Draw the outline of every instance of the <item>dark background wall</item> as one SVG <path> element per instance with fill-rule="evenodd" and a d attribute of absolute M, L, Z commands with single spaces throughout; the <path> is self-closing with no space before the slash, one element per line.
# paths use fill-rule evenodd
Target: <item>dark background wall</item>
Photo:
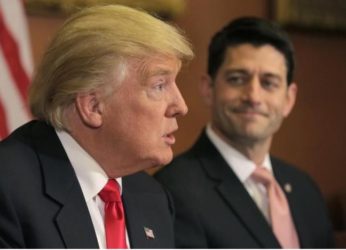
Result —
<path fill-rule="evenodd" d="M 346 70 L 346 35 L 334 32 L 319 32 L 307 30 L 288 29 L 289 34 L 295 46 L 298 66 L 295 77 L 299 87 L 297 104 L 292 113 L 274 139 L 272 153 L 296 165 L 307 172 L 315 179 L 328 203 L 336 230 L 341 230 L 346 228 L 346 116 L 345 108 L 346 102 L 346 82 L 344 74 Z M 189 107 L 189 114 L 179 120 L 180 129 L 176 134 L 177 142 L 174 148 L 175 155 L 182 152 L 192 145 L 209 118 L 209 112 L 202 102 L 198 92 L 198 83 L 201 75 L 206 69 L 207 46 L 210 38 L 215 32 L 232 19 L 240 16 L 249 15 L 270 18 L 271 0 L 186 0 L 186 11 L 174 20 L 186 33 L 193 45 L 196 57 L 189 67 L 183 70 L 178 79 L 178 83 Z M 64 18 L 50 17 L 29 16 L 29 23 L 35 64 L 39 63 L 40 59 L 52 36 L 63 22 Z"/>

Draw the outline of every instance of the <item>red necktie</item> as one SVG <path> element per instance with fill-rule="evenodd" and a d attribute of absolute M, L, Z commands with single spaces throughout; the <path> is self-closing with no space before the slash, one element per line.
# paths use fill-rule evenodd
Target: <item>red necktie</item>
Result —
<path fill-rule="evenodd" d="M 272 228 L 275 235 L 283 248 L 299 248 L 299 242 L 297 234 L 291 215 L 287 199 L 281 188 L 273 176 L 268 170 L 263 167 L 257 167 L 254 172 L 252 176 L 255 180 L 261 183 L 266 187 L 268 195 L 269 200 L 269 204 L 270 214 L 272 224 Z"/>
<path fill-rule="evenodd" d="M 105 205 L 105 222 L 106 240 L 107 248 L 120 248 L 124 249 L 127 248 L 125 233 L 125 226 L 124 211 L 120 194 L 120 188 L 118 183 L 114 179 L 110 179 L 108 182 L 99 194 L 100 198 L 104 201 Z"/>

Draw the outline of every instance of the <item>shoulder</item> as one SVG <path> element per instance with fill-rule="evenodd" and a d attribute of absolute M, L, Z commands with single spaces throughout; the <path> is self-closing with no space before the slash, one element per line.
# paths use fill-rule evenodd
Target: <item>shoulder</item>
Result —
<path fill-rule="evenodd" d="M 172 177 L 177 178 L 185 178 L 189 179 L 190 176 L 196 174 L 201 171 L 201 159 L 212 159 L 218 155 L 218 152 L 207 137 L 205 131 L 202 131 L 196 141 L 191 148 L 175 157 L 171 163 L 164 167 L 156 173 L 155 177 L 160 180 L 160 179 L 164 179 Z"/>
<path fill-rule="evenodd" d="M 163 194 L 165 192 L 164 191 L 161 185 L 151 176 L 145 172 L 142 171 L 128 176 L 123 177 L 123 184 L 126 189 L 130 192 L 134 192 L 149 193 Z"/>
<path fill-rule="evenodd" d="M 16 130 L 4 140 L 0 144 L 0 191 L 1 203 L 4 209 L 9 209 L 5 212 L 10 212 L 10 206 L 13 211 L 18 209 L 19 213 L 33 209 L 38 201 L 42 201 L 44 184 L 42 174 L 42 166 L 38 156 L 36 136 L 34 132 L 36 125 L 41 122 L 34 121 L 25 124 Z"/>
<path fill-rule="evenodd" d="M 2 173 L 5 174 L 8 172 L 13 172 L 20 168 L 29 164 L 37 161 L 35 150 L 32 137 L 32 129 L 35 123 L 36 122 L 29 122 L 16 130 L 4 140 L 0 142 L 0 163 L 1 161 L 0 168 Z"/>
<path fill-rule="evenodd" d="M 7 138 L 0 142 L 0 173 L 1 171 L 0 180 L 4 187 L 25 185 L 20 183 L 40 182 L 42 178 L 42 172 L 40 158 L 39 159 L 40 150 L 47 150 L 47 147 L 38 148 L 43 144 L 52 145 L 54 152 L 57 152 L 55 143 L 53 136 L 57 137 L 54 133 L 54 129 L 43 122 L 35 121 L 31 121 L 20 127 L 12 133 Z M 13 183 L 19 183 L 14 186 Z M 45 155 L 45 152 L 41 153 Z"/>
<path fill-rule="evenodd" d="M 288 176 L 291 178 L 294 178 L 299 180 L 303 180 L 310 179 L 308 180 L 313 181 L 312 179 L 307 172 L 300 167 L 287 162 L 287 161 L 275 157 L 271 157 L 271 161 L 273 166 L 273 170 L 276 175 L 276 173 L 278 174 Z"/>
<path fill-rule="evenodd" d="M 216 181 L 211 177 L 206 169 L 215 167 L 214 165 L 206 166 L 206 162 L 202 160 L 200 156 L 195 154 L 190 150 L 178 156 L 168 165 L 164 167 L 153 176 L 164 186 L 168 189 L 176 204 L 179 203 L 180 208 L 178 209 L 182 210 L 182 201 L 185 206 L 190 206 L 195 207 L 198 202 L 203 202 L 205 196 L 211 192 L 216 184 Z"/>
<path fill-rule="evenodd" d="M 136 209 L 145 211 L 149 209 L 152 212 L 156 211 L 159 213 L 169 212 L 166 215 L 170 220 L 173 213 L 174 215 L 174 210 L 172 200 L 169 194 L 165 188 L 150 175 L 143 171 L 131 175 L 123 177 L 123 182 L 124 194 L 125 200 L 132 203 Z"/>
<path fill-rule="evenodd" d="M 154 175 L 158 181 L 168 183 L 166 182 L 174 181 L 178 179 L 180 183 L 189 182 L 191 181 L 191 177 L 198 175 L 201 169 L 198 157 L 190 150 L 183 153 L 174 158 L 171 163 L 167 165 L 162 168 Z"/>
<path fill-rule="evenodd" d="M 288 182 L 292 183 L 300 189 L 302 193 L 307 193 L 308 191 L 311 195 L 313 192 L 316 196 L 317 194 L 318 199 L 322 199 L 322 195 L 319 187 L 314 179 L 306 172 L 300 168 L 280 159 L 273 157 L 271 159 L 272 161 L 274 173 L 281 183 Z"/>
<path fill-rule="evenodd" d="M 50 126 L 43 122 L 37 121 L 30 121 L 17 129 L 13 132 L 6 138 L 0 142 L 0 158 L 2 162 L 11 161 L 20 161 L 27 160 L 24 158 L 34 154 L 38 145 L 44 141 L 50 141 L 54 136 L 57 137 L 54 133 L 54 129 Z"/>
<path fill-rule="evenodd" d="M 1 154 L 14 152 L 22 150 L 34 148 L 35 141 L 39 139 L 47 139 L 48 141 L 47 135 L 48 133 L 51 137 L 54 130 L 52 127 L 43 122 L 37 121 L 31 121 L 18 128 L 14 131 L 6 138 L 0 142 L 0 152 Z"/>
<path fill-rule="evenodd" d="M 13 132 L 6 138 L 0 142 L 0 153 L 9 152 L 11 152 L 8 150 L 12 150 L 19 149 L 27 147 L 31 147 L 31 141 L 30 136 L 33 124 L 33 122 L 29 122 L 20 127 Z"/>

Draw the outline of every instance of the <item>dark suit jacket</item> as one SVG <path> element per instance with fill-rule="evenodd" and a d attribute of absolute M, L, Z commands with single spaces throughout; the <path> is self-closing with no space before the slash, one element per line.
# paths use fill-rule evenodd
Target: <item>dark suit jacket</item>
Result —
<path fill-rule="evenodd" d="M 204 133 L 203 133 L 192 149 L 174 159 L 172 163 L 156 174 L 156 178 L 168 188 L 172 195 L 175 205 L 176 218 L 175 229 L 177 247 L 208 248 L 281 248 L 266 220 L 240 181 Z M 280 185 L 290 184 L 292 189 L 291 193 L 286 193 L 292 214 L 298 233 L 301 247 L 308 248 L 328 248 L 333 247 L 332 231 L 327 217 L 324 203 L 318 188 L 306 174 L 276 159 L 271 158 L 274 174 Z"/>
<path fill-rule="evenodd" d="M 53 128 L 42 122 L 35 121 L 22 126 L 6 139 L 0 143 L 0 248 L 99 248 L 98 243 L 91 219 L 78 180 L 63 148 Z M 141 172 L 123 178 L 123 196 L 127 227 L 131 248 L 174 248 L 173 224 L 171 203 L 166 193 L 154 179 L 145 173 Z M 155 239 L 147 238 L 143 227 L 153 229 Z"/>

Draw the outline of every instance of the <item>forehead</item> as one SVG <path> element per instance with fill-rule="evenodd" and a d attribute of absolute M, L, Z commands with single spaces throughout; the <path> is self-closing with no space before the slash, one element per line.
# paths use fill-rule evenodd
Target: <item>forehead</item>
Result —
<path fill-rule="evenodd" d="M 284 55 L 271 45 L 266 45 L 256 46 L 249 44 L 243 44 L 232 47 L 229 47 L 226 51 L 223 66 L 228 67 L 242 67 L 266 70 L 272 70 L 279 71 L 285 74 L 287 70 Z"/>
<path fill-rule="evenodd" d="M 172 74 L 174 75 L 178 73 L 181 67 L 182 62 L 181 61 L 178 57 L 174 56 L 160 55 L 155 55 L 139 60 L 135 60 L 132 62 L 133 70 L 135 70 L 141 75 L 147 77 L 149 77 L 157 75 L 167 75 Z"/>

